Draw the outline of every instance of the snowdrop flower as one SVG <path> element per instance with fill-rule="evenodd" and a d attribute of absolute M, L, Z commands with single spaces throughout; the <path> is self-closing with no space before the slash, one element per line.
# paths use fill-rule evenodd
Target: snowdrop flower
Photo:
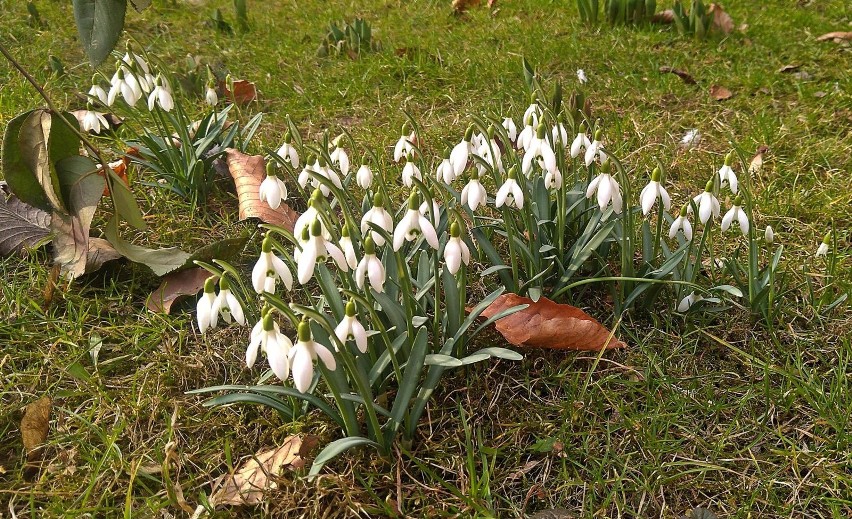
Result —
<path fill-rule="evenodd" d="M 534 127 L 538 127 L 539 118 L 541 114 L 541 108 L 537 102 L 537 97 L 534 92 L 530 97 L 530 104 L 527 109 L 526 109 L 522 119 L 530 125 Z"/>
<path fill-rule="evenodd" d="M 406 158 L 406 163 L 403 169 L 402 174 L 402 178 L 403 184 L 407 187 L 411 188 L 413 185 L 413 178 L 417 178 L 417 179 L 422 181 L 422 177 L 421 173 L 419 169 L 413 160 L 413 154 Z"/>
<path fill-rule="evenodd" d="M 701 142 L 702 136 L 698 129 L 689 129 L 684 135 L 680 142 L 680 146 L 685 149 L 695 148 Z"/>
<path fill-rule="evenodd" d="M 501 173 L 505 172 L 505 168 L 502 162 L 502 153 L 499 147 L 493 137 L 493 135 L 489 135 L 479 146 L 477 155 L 482 158 L 485 163 L 491 166 L 492 169 Z M 482 175 L 486 170 L 485 166 L 480 163 L 477 163 L 477 168 Z M 493 130 L 489 130 L 489 134 L 493 134 Z"/>
<path fill-rule="evenodd" d="M 514 166 L 509 169 L 508 178 L 500 188 L 497 193 L 495 199 L 495 207 L 500 209 L 504 204 L 508 207 L 515 207 L 519 209 L 523 209 L 524 199 L 523 192 L 516 179 L 516 174 L 517 168 Z"/>
<path fill-rule="evenodd" d="M 84 132 L 92 131 L 98 135 L 102 129 L 109 129 L 109 122 L 105 119 L 104 114 L 93 110 L 91 105 L 88 105 L 86 113 L 85 113 L 81 122 L 81 127 Z"/>
<path fill-rule="evenodd" d="M 272 252 L 272 243 L 271 238 L 266 237 L 262 244 L 262 251 L 259 260 L 255 265 L 252 272 L 252 281 L 253 287 L 258 294 L 262 294 L 265 292 L 274 293 L 276 281 L 280 279 L 288 290 L 292 289 L 293 281 L 292 275 L 285 263 Z"/>
<path fill-rule="evenodd" d="M 471 211 L 475 211 L 480 204 L 486 205 L 487 201 L 487 194 L 485 189 L 479 180 L 479 174 L 476 172 L 472 172 L 470 181 L 468 183 L 463 189 L 461 193 L 461 204 L 470 206 Z"/>
<path fill-rule="evenodd" d="M 655 168 L 652 173 L 651 180 L 643 189 L 640 195 L 640 202 L 644 216 L 648 214 L 659 197 L 661 198 L 665 210 L 669 210 L 671 205 L 670 197 L 666 190 L 660 183 L 661 175 L 659 168 Z"/>
<path fill-rule="evenodd" d="M 212 326 L 215 327 L 217 318 L 216 316 L 221 315 L 224 321 L 230 324 L 233 319 L 241 325 L 245 325 L 245 318 L 243 308 L 237 299 L 231 292 L 227 278 L 222 277 L 219 282 L 220 290 L 212 306 Z"/>
<path fill-rule="evenodd" d="M 335 262 L 341 270 L 348 271 L 348 263 L 343 253 L 337 246 L 325 239 L 322 233 L 322 225 L 318 218 L 312 223 L 310 232 L 311 236 L 307 244 L 303 247 L 297 262 L 297 268 L 298 280 L 300 284 L 306 284 L 313 276 L 316 265 L 324 263 L 329 257 L 333 258 Z"/>
<path fill-rule="evenodd" d="M 315 220 L 319 219 L 323 228 L 323 235 L 327 239 L 331 239 L 331 234 L 326 228 L 325 224 L 319 216 L 318 208 L 321 207 L 323 197 L 320 189 L 315 189 L 307 203 L 308 207 L 304 213 L 298 217 L 294 225 L 293 234 L 296 238 L 300 237 L 306 228 L 310 232 L 310 227 Z"/>
<path fill-rule="evenodd" d="M 125 66 L 131 69 L 137 69 L 143 75 L 150 75 L 150 67 L 143 57 L 134 53 L 130 45 L 126 46 L 126 52 L 121 60 Z"/>
<path fill-rule="evenodd" d="M 613 209 L 616 213 L 621 213 L 623 203 L 619 184 L 611 174 L 611 167 L 609 161 L 603 165 L 601 172 L 589 185 L 586 192 L 586 197 L 591 198 L 597 191 L 597 199 L 601 212 L 611 201 Z"/>
<path fill-rule="evenodd" d="M 371 236 L 376 245 L 382 246 L 385 242 L 384 237 L 378 232 L 370 229 L 370 223 L 374 224 L 383 229 L 389 234 L 393 232 L 393 221 L 391 216 L 384 207 L 384 199 L 381 193 L 379 192 L 374 195 L 373 203 L 373 207 L 364 214 L 361 221 L 361 233 L 365 234 L 370 231 L 369 235 Z"/>
<path fill-rule="evenodd" d="M 707 222 L 711 217 L 718 218 L 720 213 L 720 204 L 718 200 L 712 193 L 713 185 L 713 181 L 712 179 L 707 182 L 704 192 L 698 195 L 693 199 L 698 207 L 699 220 L 706 225 Z"/>
<path fill-rule="evenodd" d="M 824 237 L 816 252 L 815 256 L 817 257 L 822 256 L 824 257 L 828 255 L 830 244 L 831 238 L 831 234 L 829 231 Z"/>
<path fill-rule="evenodd" d="M 305 393 L 310 387 L 313 377 L 313 361 L 319 357 L 327 369 L 333 372 L 336 368 L 336 361 L 331 351 L 325 346 L 313 340 L 309 321 L 304 320 L 299 323 L 297 330 L 297 341 L 294 347 L 290 350 L 289 355 L 294 385 L 298 391 Z"/>
<path fill-rule="evenodd" d="M 364 255 L 357 267 L 355 273 L 355 282 L 357 287 L 363 291 L 365 278 L 369 277 L 370 284 L 374 291 L 382 294 L 386 276 L 385 269 L 381 261 L 377 258 L 375 248 L 376 244 L 371 236 L 367 236 L 364 241 Z"/>
<path fill-rule="evenodd" d="M 357 308 L 354 300 L 350 300 L 346 305 L 343 320 L 339 323 L 335 329 L 335 334 L 339 341 L 344 344 L 349 340 L 354 340 L 357 348 L 362 353 L 366 353 L 368 347 L 366 330 L 362 324 L 357 320 Z"/>
<path fill-rule="evenodd" d="M 534 126 L 534 120 L 531 116 L 524 119 L 525 125 L 518 137 L 516 144 L 516 148 L 519 149 L 523 148 L 525 151 L 528 150 L 529 146 L 536 134 L 536 130 Z"/>
<path fill-rule="evenodd" d="M 312 187 L 319 188 L 323 196 L 328 197 L 331 191 L 329 187 L 324 183 L 320 182 L 317 177 L 319 176 L 324 177 L 331 181 L 333 185 L 340 189 L 343 188 L 339 175 L 332 169 L 328 167 L 324 158 L 320 157 L 313 161 L 312 166 L 310 163 L 313 157 L 309 157 L 307 163 L 297 179 L 298 183 L 304 188 L 310 180 Z"/>
<path fill-rule="evenodd" d="M 266 353 L 269 364 L 273 372 L 279 380 L 284 381 L 288 378 L 290 370 L 290 362 L 289 358 L 293 348 L 292 341 L 280 332 L 278 325 L 273 320 L 271 311 L 267 311 L 258 324 L 252 332 L 250 343 L 246 352 L 246 363 L 249 368 L 254 366 L 259 348 Z"/>
<path fill-rule="evenodd" d="M 570 154 L 571 158 L 575 158 L 580 155 L 581 150 L 591 148 L 591 143 L 587 135 L 583 132 L 578 132 L 570 147 Z"/>
<path fill-rule="evenodd" d="M 724 187 L 728 183 L 733 194 L 738 194 L 738 180 L 736 175 L 730 165 L 733 157 L 731 151 L 726 155 L 724 164 L 718 172 L 720 180 L 720 187 Z"/>
<path fill-rule="evenodd" d="M 432 199 L 433 200 L 426 200 L 420 204 L 418 209 L 421 214 L 425 217 L 427 216 L 427 212 L 431 216 L 431 220 L 436 229 L 439 225 L 440 221 L 440 206 L 436 200 Z"/>
<path fill-rule="evenodd" d="M 702 296 L 697 294 L 693 291 L 679 302 L 677 309 L 678 312 L 683 313 L 687 312 L 694 304 L 704 299 Z"/>
<path fill-rule="evenodd" d="M 286 161 L 288 161 L 295 170 L 299 168 L 300 161 L 298 153 L 295 147 L 291 143 L 292 137 L 289 131 L 285 133 L 284 142 L 278 150 L 277 155 Z"/>
<path fill-rule="evenodd" d="M 395 145 L 394 150 L 394 161 L 398 163 L 405 157 L 414 150 L 414 143 L 416 139 L 416 134 L 412 131 L 409 135 L 408 130 L 408 124 L 407 122 L 403 125 L 402 134 Z"/>
<path fill-rule="evenodd" d="M 208 105 L 213 106 L 217 105 L 219 100 L 218 95 L 214 87 L 212 82 L 209 82 L 206 88 L 205 97 L 205 101 Z"/>
<path fill-rule="evenodd" d="M 545 129 L 543 124 L 539 124 L 536 134 L 531 140 L 522 161 L 522 171 L 528 178 L 532 171 L 532 163 L 533 159 L 540 158 L 542 162 L 542 169 L 548 172 L 552 172 L 556 170 L 556 157 L 550 145 L 545 139 Z"/>
<path fill-rule="evenodd" d="M 366 157 L 364 157 L 362 164 L 356 173 L 356 182 L 361 188 L 365 190 L 369 189 L 372 184 L 374 175 L 373 172 L 367 163 Z"/>
<path fill-rule="evenodd" d="M 596 130 L 593 142 L 588 146 L 587 146 L 584 158 L 585 164 L 588 168 L 595 159 L 595 155 L 599 155 L 602 164 L 605 160 L 606 155 L 602 148 L 602 143 L 600 140 L 602 134 L 602 130 Z"/>
<path fill-rule="evenodd" d="M 669 238 L 672 240 L 680 229 L 687 241 L 692 240 L 693 233 L 692 226 L 687 217 L 689 210 L 689 204 L 687 204 L 682 207 L 679 215 L 673 222 L 669 230 Z"/>
<path fill-rule="evenodd" d="M 430 221 L 422 215 L 418 209 L 419 204 L 416 192 L 414 192 L 410 195 L 407 213 L 397 225 L 393 234 L 393 250 L 398 251 L 402 246 L 405 241 L 411 242 L 415 240 L 422 234 L 427 242 L 433 249 L 437 250 L 439 246 L 437 235 L 434 227 Z"/>
<path fill-rule="evenodd" d="M 548 171 L 545 175 L 544 180 L 544 184 L 547 189 L 560 189 L 563 184 L 563 178 L 561 172 L 557 169 L 553 171 Z"/>
<path fill-rule="evenodd" d="M 461 227 L 458 222 L 453 222 L 450 227 L 450 237 L 444 249 L 444 258 L 447 270 L 454 276 L 459 270 L 463 262 L 467 266 L 470 261 L 470 252 L 468 246 L 461 237 Z"/>
<path fill-rule="evenodd" d="M 553 128 L 551 133 L 554 145 L 559 144 L 563 147 L 568 147 L 568 136 L 567 131 L 560 117 L 560 119 L 557 124 Z"/>
<path fill-rule="evenodd" d="M 198 300 L 196 309 L 197 313 L 197 321 L 200 333 L 205 333 L 208 328 L 215 328 L 217 323 L 217 314 L 213 310 L 216 301 L 215 288 L 215 277 L 211 276 L 204 282 L 204 292 L 201 298 Z"/>
<path fill-rule="evenodd" d="M 774 241 L 774 236 L 775 238 L 774 232 L 771 226 L 767 225 L 764 235 L 764 241 L 768 244 L 772 244 Z"/>
<path fill-rule="evenodd" d="M 280 205 L 282 201 L 287 199 L 288 193 L 285 183 L 278 177 L 275 171 L 275 162 L 269 161 L 266 166 L 266 177 L 261 183 L 259 190 L 259 201 L 265 201 L 273 209 L 277 209 Z"/>
<path fill-rule="evenodd" d="M 349 171 L 350 165 L 349 157 L 345 151 L 340 145 L 343 136 L 341 135 L 333 141 L 334 148 L 330 154 L 331 164 L 337 164 L 340 171 L 343 176 L 347 175 Z"/>
<path fill-rule="evenodd" d="M 509 140 L 513 143 L 515 143 L 518 135 L 517 128 L 512 118 L 507 116 L 503 121 L 502 126 L 506 130 Z"/>
<path fill-rule="evenodd" d="M 450 185 L 454 181 L 456 177 L 454 169 L 450 161 L 450 151 L 447 147 L 442 161 L 439 165 L 436 171 L 436 177 L 438 181 L 443 181 L 446 185 Z"/>
<path fill-rule="evenodd" d="M 583 69 L 577 69 L 576 73 L 578 80 L 581 84 L 585 84 L 588 80 L 586 75 Z"/>
<path fill-rule="evenodd" d="M 355 250 L 350 236 L 349 225 L 344 225 L 341 231 L 341 237 L 338 243 L 340 248 L 343 253 L 344 257 L 349 268 L 354 270 L 357 266 L 358 262 Z"/>
<path fill-rule="evenodd" d="M 167 112 L 172 110 L 174 106 L 173 99 L 168 89 L 163 85 L 161 76 L 156 76 L 155 85 L 148 98 L 148 107 L 149 111 L 154 109 L 155 103 L 160 105 L 161 108 Z"/>
<path fill-rule="evenodd" d="M 465 169 L 469 158 L 469 155 L 477 151 L 471 142 L 473 131 L 473 126 L 469 126 L 464 137 L 459 143 L 455 145 L 451 152 L 449 160 L 453 168 L 455 177 L 459 177 Z"/>
<path fill-rule="evenodd" d="M 103 89 L 99 83 L 97 75 L 93 77 L 92 83 L 93 83 L 88 93 L 91 98 L 95 98 L 99 100 L 103 105 L 108 105 L 108 96 L 107 92 Z"/>
<path fill-rule="evenodd" d="M 727 231 L 735 218 L 739 223 L 740 229 L 744 236 L 748 236 L 749 226 L 748 216 L 742 208 L 742 200 L 741 196 L 737 196 L 734 201 L 734 205 L 726 213 L 723 217 L 721 227 L 723 232 Z"/>
<path fill-rule="evenodd" d="M 128 105 L 133 107 L 142 96 L 141 90 L 133 75 L 125 72 L 124 68 L 119 68 L 111 80 L 111 87 L 107 96 L 107 105 L 111 107 L 119 93 L 120 93 Z"/>

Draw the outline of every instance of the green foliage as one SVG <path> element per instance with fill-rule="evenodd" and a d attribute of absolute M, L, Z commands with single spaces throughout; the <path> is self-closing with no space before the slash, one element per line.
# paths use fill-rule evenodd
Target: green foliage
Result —
<path fill-rule="evenodd" d="M 684 8 L 681 0 L 676 0 L 672 10 L 675 26 L 679 34 L 683 36 L 693 36 L 695 39 L 702 40 L 706 39 L 710 30 L 712 22 L 712 15 L 704 4 L 702 0 L 693 0 L 688 13 Z"/>
<path fill-rule="evenodd" d="M 604 14 L 607 20 L 611 24 L 635 25 L 647 23 L 656 12 L 656 0 L 604 0 Z M 578 9 L 582 22 L 588 25 L 594 25 L 598 22 L 600 8 L 598 0 L 578 0 Z"/>
<path fill-rule="evenodd" d="M 247 6 L 246 0 L 234 0 L 235 13 L 237 18 L 237 22 L 239 27 L 242 32 L 247 32 L 249 29 Z"/>
<path fill-rule="evenodd" d="M 82 46 L 92 65 L 96 66 L 105 60 L 110 54 L 118 42 L 123 30 L 126 10 L 126 0 L 73 0 L 74 14 L 79 36 Z"/>
<path fill-rule="evenodd" d="M 317 50 L 317 55 L 323 57 L 333 54 L 345 54 L 356 59 L 362 52 L 375 52 L 381 49 L 380 43 L 372 38 L 372 30 L 369 22 L 360 18 L 355 18 L 354 22 L 342 22 L 342 28 L 335 22 L 330 23 L 328 32 Z"/>

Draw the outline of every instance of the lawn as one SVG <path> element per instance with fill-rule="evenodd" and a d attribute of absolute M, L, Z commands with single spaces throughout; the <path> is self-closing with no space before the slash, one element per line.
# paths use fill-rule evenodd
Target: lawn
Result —
<path fill-rule="evenodd" d="M 699 193 L 733 145 L 751 157 L 761 145 L 768 148 L 762 168 L 751 176 L 756 228 L 771 224 L 783 249 L 784 289 L 772 327 L 734 305 L 720 313 L 677 314 L 675 300 L 617 318 L 605 293 L 590 291 L 589 301 L 579 305 L 617 332 L 628 348 L 602 353 L 525 350 L 523 362 L 489 361 L 449 375 L 433 396 L 415 439 L 384 458 L 369 450 L 352 450 L 328 464 L 314 481 L 287 470 L 258 507 L 219 507 L 214 517 L 492 516 L 525 517 L 556 507 L 553 517 L 681 517 L 700 506 L 722 517 L 852 517 L 852 316 L 846 301 L 827 311 L 814 300 L 826 293 L 830 302 L 852 289 L 849 231 L 852 215 L 852 45 L 816 39 L 820 34 L 852 28 L 852 6 L 846 1 L 742 0 L 725 6 L 738 28 L 730 35 L 696 42 L 665 26 L 621 27 L 581 25 L 574 2 L 502 1 L 454 16 L 449 1 L 249 2 L 250 31 L 225 34 L 208 21 L 216 6 L 235 24 L 231 1 L 154 2 L 148 10 L 128 13 L 127 34 L 180 73 L 187 54 L 256 84 L 260 99 L 242 110 L 242 119 L 264 111 L 263 123 L 250 149 L 257 153 L 281 145 L 289 114 L 307 141 L 347 129 L 361 146 L 381 154 L 386 168 L 407 112 L 421 125 L 424 155 L 438 155 L 463 133 L 472 115 L 494 112 L 519 119 L 528 103 L 521 57 L 534 65 L 547 89 L 561 81 L 567 93 L 575 88 L 577 68 L 590 78 L 584 89 L 611 145 L 642 185 L 658 160 L 666 166 L 671 193 Z M 215 479 L 294 434 L 312 434 L 325 444 L 341 436 L 337 426 L 315 411 L 290 422 L 261 406 L 203 407 L 203 397 L 186 393 L 208 385 L 256 383 L 259 371 L 245 369 L 248 329 L 231 327 L 200 335 L 195 327 L 194 300 L 184 300 L 168 315 L 147 311 L 145 301 L 160 281 L 142 266 L 118 262 L 45 293 L 51 274 L 49 253 L 45 249 L 0 259 L 0 488 L 0 517 L 187 517 L 209 495 Z M 0 42 L 33 74 L 60 108 L 79 109 L 93 72 L 78 43 L 70 2 L 35 1 L 45 26 L 31 27 L 24 2 L 1 2 Z M 221 184 L 206 207 L 193 211 L 184 200 L 153 187 L 133 188 L 150 228 L 138 243 L 193 250 L 216 239 L 253 232 L 253 224 L 238 221 L 236 195 Z M 359 16 L 370 22 L 382 49 L 359 56 L 316 56 L 329 22 Z M 25 406 L 45 395 L 54 399 L 49 434 L 36 468 L 26 464 L 19 425 Z M 0 66 L 0 125 L 20 113 L 43 105 L 33 90 L 11 66 Z M 814 254 L 825 233 L 833 229 L 837 246 L 834 276 Z M 678 146 L 683 134 L 694 127 L 703 134 L 692 150 Z M 248 272 L 261 247 L 255 238 L 239 264 Z M 689 72 L 697 86 L 659 70 L 664 65 Z M 720 102 L 710 96 L 711 85 L 725 86 L 734 95 Z M 476 340 L 484 345 L 506 345 L 494 332 Z M 64 76 L 50 71 L 48 55 L 64 63 Z"/>

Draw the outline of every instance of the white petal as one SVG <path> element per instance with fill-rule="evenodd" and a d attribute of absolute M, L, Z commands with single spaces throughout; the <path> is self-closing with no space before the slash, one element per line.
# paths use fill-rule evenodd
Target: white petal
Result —
<path fill-rule="evenodd" d="M 429 220 L 424 217 L 418 213 L 419 219 L 419 225 L 422 233 L 424 237 L 427 242 L 433 249 L 437 250 L 439 246 L 437 235 L 435 229 Z"/>
<path fill-rule="evenodd" d="M 602 175 L 598 175 L 592 180 L 587 188 L 586 195 L 587 198 L 591 198 L 595 192 L 597 190 L 602 178 Z"/>
<path fill-rule="evenodd" d="M 683 233 L 686 239 L 688 240 L 692 240 L 693 235 L 693 231 L 691 223 L 687 220 L 684 220 L 683 225 Z"/>
<path fill-rule="evenodd" d="M 314 343 L 314 349 L 316 354 L 323 363 L 328 370 L 333 371 L 336 369 L 336 360 L 333 354 L 327 347 L 322 344 L 318 343 Z"/>
<path fill-rule="evenodd" d="M 292 289 L 293 282 L 293 278 L 290 270 L 284 262 L 274 254 L 270 253 L 270 261 L 273 269 L 289 291 Z"/>
<path fill-rule="evenodd" d="M 256 360 L 258 352 L 262 337 L 261 333 L 253 334 L 249 345 L 246 351 L 246 363 L 248 368 L 252 368 Z M 262 326 L 262 322 L 259 322 L 258 325 Z"/>
<path fill-rule="evenodd" d="M 453 168 L 455 176 L 459 176 L 463 172 L 467 164 L 469 156 L 469 143 L 463 140 L 463 141 L 455 145 L 450 156 L 450 162 Z"/>
<path fill-rule="evenodd" d="M 229 293 L 226 297 L 228 305 L 235 320 L 241 325 L 245 325 L 245 319 L 244 312 L 241 305 L 234 295 Z"/>
<path fill-rule="evenodd" d="M 609 175 L 605 175 L 607 176 L 599 183 L 597 193 L 597 199 L 599 206 L 600 210 L 603 211 L 612 198 L 612 186 L 610 180 Z"/>
<path fill-rule="evenodd" d="M 261 253 L 261 256 L 255 265 L 252 271 L 252 283 L 255 290 L 259 294 L 263 293 L 267 273 L 269 269 L 269 265 L 268 258 L 265 253 Z"/>
<path fill-rule="evenodd" d="M 670 227 L 669 232 L 669 239 L 673 239 L 677 233 L 677 232 L 681 227 L 684 220 L 680 217 L 678 217 L 672 224 Z"/>
<path fill-rule="evenodd" d="M 296 345 L 296 349 L 293 355 L 292 370 L 294 384 L 299 391 L 303 393 L 308 390 L 313 378 L 313 363 L 310 353 L 305 346 L 300 343 Z"/>
<path fill-rule="evenodd" d="M 367 265 L 371 286 L 376 292 L 383 293 L 383 286 L 385 282 L 385 271 L 384 266 L 380 260 L 377 257 L 373 256 Z"/>
<path fill-rule="evenodd" d="M 656 200 L 657 193 L 653 181 L 644 187 L 640 195 L 640 201 L 642 209 L 644 215 L 648 214 L 653 206 Z"/>
<path fill-rule="evenodd" d="M 741 231 L 742 231 L 743 235 L 748 235 L 749 227 L 749 221 L 747 215 L 744 210 L 740 209 L 737 213 L 737 215 Z"/>
<path fill-rule="evenodd" d="M 268 361 L 273 372 L 280 381 L 286 381 L 290 367 L 287 357 L 287 352 L 282 341 L 287 339 L 274 330 L 267 332 L 266 350 Z"/>
<path fill-rule="evenodd" d="M 665 210 L 669 210 L 671 206 L 671 200 L 669 195 L 666 189 L 661 185 L 660 185 L 658 189 L 661 197 L 663 201 L 663 205 Z"/>
<path fill-rule="evenodd" d="M 364 327 L 357 319 L 353 319 L 352 324 L 352 334 L 355 340 L 356 346 L 361 353 L 366 353 L 368 346 L 366 331 Z"/>
<path fill-rule="evenodd" d="M 721 228 L 723 232 L 728 230 L 733 220 L 736 215 L 736 206 L 734 206 L 728 211 L 727 211 L 722 220 L 721 224 Z"/>

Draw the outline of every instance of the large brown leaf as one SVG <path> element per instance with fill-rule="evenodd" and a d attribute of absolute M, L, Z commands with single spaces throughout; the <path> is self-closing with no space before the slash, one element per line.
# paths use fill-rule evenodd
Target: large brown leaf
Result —
<path fill-rule="evenodd" d="M 606 328 L 596 320 L 580 309 L 567 304 L 558 304 L 544 297 L 535 302 L 528 298 L 511 293 L 507 293 L 500 296 L 482 312 L 482 316 L 487 318 L 519 305 L 529 305 L 528 307 L 495 321 L 495 327 L 509 343 L 517 346 L 553 349 L 582 350 L 597 350 L 623 347 L 627 345 L 619 340 Z"/>
<path fill-rule="evenodd" d="M 711 3 L 708 9 L 708 13 L 712 15 L 713 18 L 711 26 L 719 30 L 724 34 L 730 34 L 734 29 L 734 23 L 730 15 L 726 12 L 724 10 L 720 4 Z"/>
<path fill-rule="evenodd" d="M 266 202 L 259 200 L 259 188 L 266 175 L 264 158 L 259 155 L 247 155 L 233 148 L 227 148 L 226 155 L 229 171 L 235 183 L 239 204 L 239 219 L 257 218 L 266 223 L 278 225 L 292 231 L 299 214 L 284 202 L 274 211 Z"/>
<path fill-rule="evenodd" d="M 302 468 L 305 463 L 305 458 L 317 444 L 317 438 L 312 436 L 302 437 L 294 435 L 288 437 L 280 447 L 254 455 L 248 460 L 233 474 L 219 479 L 214 486 L 218 489 L 213 492 L 210 501 L 214 506 L 223 505 L 256 505 L 262 501 L 264 491 L 272 487 L 281 470 L 285 468 L 296 469 Z"/>
<path fill-rule="evenodd" d="M 196 294 L 204 287 L 204 283 L 211 275 L 208 271 L 200 267 L 184 270 L 167 274 L 162 280 L 161 284 L 150 296 L 147 302 L 147 306 L 151 311 L 169 314 L 172 304 L 178 299 L 185 296 L 191 296 Z"/>
<path fill-rule="evenodd" d="M 52 401 L 50 397 L 44 396 L 38 400 L 27 405 L 20 425 L 23 445 L 27 453 L 27 460 L 32 461 L 39 457 L 39 449 L 47 438 L 49 429 L 49 423 L 52 406 Z"/>

